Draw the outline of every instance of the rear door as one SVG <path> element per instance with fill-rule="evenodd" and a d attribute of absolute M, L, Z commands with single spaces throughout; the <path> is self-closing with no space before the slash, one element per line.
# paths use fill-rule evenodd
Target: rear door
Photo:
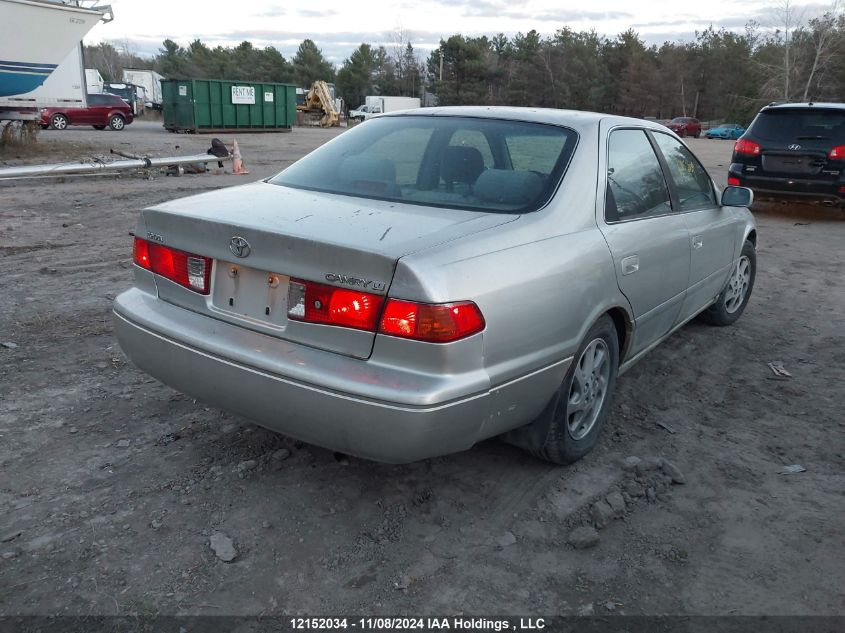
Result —
<path fill-rule="evenodd" d="M 74 123 L 82 125 L 101 125 L 104 117 L 103 113 L 104 107 L 103 103 L 107 100 L 103 95 L 93 94 L 87 96 L 88 107 L 78 109 L 76 115 Z"/>
<path fill-rule="evenodd" d="M 722 290 L 730 267 L 736 254 L 738 224 L 732 210 L 720 207 L 711 179 L 703 167 L 686 146 L 668 134 L 654 132 L 653 136 L 664 160 L 675 205 L 679 210 L 689 232 L 691 258 L 689 284 L 681 312 L 681 320 L 687 320 L 709 305 Z"/>
<path fill-rule="evenodd" d="M 599 225 L 613 256 L 618 284 L 632 306 L 636 324 L 632 353 L 641 351 L 670 331 L 678 320 L 689 277 L 690 255 L 688 231 L 684 220 L 672 205 L 670 192 L 654 147 L 644 129 L 617 128 L 610 131 L 607 142 L 604 199 L 604 209 Z"/>

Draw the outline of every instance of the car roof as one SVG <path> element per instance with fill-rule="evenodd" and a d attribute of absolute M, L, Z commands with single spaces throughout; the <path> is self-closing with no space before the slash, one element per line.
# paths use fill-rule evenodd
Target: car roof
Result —
<path fill-rule="evenodd" d="M 569 127 L 577 130 L 597 127 L 601 121 L 608 121 L 613 125 L 628 125 L 664 131 L 666 127 L 653 121 L 637 118 L 620 116 L 587 111 L 544 108 L 500 106 L 450 106 L 446 107 L 429 107 L 384 114 L 379 116 L 424 116 L 443 117 L 447 116 L 497 119 L 550 124 Z"/>
<path fill-rule="evenodd" d="M 782 109 L 830 109 L 845 110 L 845 103 L 827 102 L 812 102 L 790 103 L 772 103 L 762 108 L 762 111 Z"/>

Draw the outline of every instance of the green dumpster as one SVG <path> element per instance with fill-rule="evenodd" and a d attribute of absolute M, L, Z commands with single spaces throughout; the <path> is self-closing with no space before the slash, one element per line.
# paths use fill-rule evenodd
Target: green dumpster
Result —
<path fill-rule="evenodd" d="M 199 133 L 233 131 L 289 131 L 296 120 L 296 89 L 294 85 L 286 84 L 195 79 L 187 80 L 162 80 L 164 126 L 168 131 Z"/>

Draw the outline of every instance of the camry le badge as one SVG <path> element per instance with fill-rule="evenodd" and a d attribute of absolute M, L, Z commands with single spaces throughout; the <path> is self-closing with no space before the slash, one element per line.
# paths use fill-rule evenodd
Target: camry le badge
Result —
<path fill-rule="evenodd" d="M 251 251 L 251 247 L 245 238 L 238 236 L 233 236 L 230 241 L 229 247 L 231 251 L 236 257 L 243 258 L 248 256 Z"/>

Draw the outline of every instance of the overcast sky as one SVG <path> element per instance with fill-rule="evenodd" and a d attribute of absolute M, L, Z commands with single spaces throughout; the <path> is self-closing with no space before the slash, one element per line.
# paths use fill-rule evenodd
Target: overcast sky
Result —
<path fill-rule="evenodd" d="M 313 2 L 264 0 L 103 0 L 114 7 L 115 21 L 98 25 L 86 39 L 86 44 L 106 40 L 126 44 L 135 52 L 146 56 L 155 54 L 164 39 L 169 38 L 183 45 L 197 38 L 211 45 L 233 46 L 247 39 L 260 48 L 271 44 L 289 59 L 304 38 L 312 38 L 331 61 L 339 65 L 361 42 L 389 45 L 394 44 L 400 31 L 424 55 L 437 46 L 440 39 L 455 33 L 470 35 L 527 32 L 533 28 L 547 36 L 565 25 L 577 31 L 594 29 L 601 34 L 612 36 L 632 27 L 649 43 L 693 40 L 695 32 L 711 25 L 740 31 L 752 19 L 770 27 L 777 23 L 778 0 L 710 0 L 703 2 L 676 0 L 470 0 L 396 0 L 390 3 L 371 0 L 317 0 Z M 826 3 L 792 0 L 808 19 L 824 11 Z"/>

